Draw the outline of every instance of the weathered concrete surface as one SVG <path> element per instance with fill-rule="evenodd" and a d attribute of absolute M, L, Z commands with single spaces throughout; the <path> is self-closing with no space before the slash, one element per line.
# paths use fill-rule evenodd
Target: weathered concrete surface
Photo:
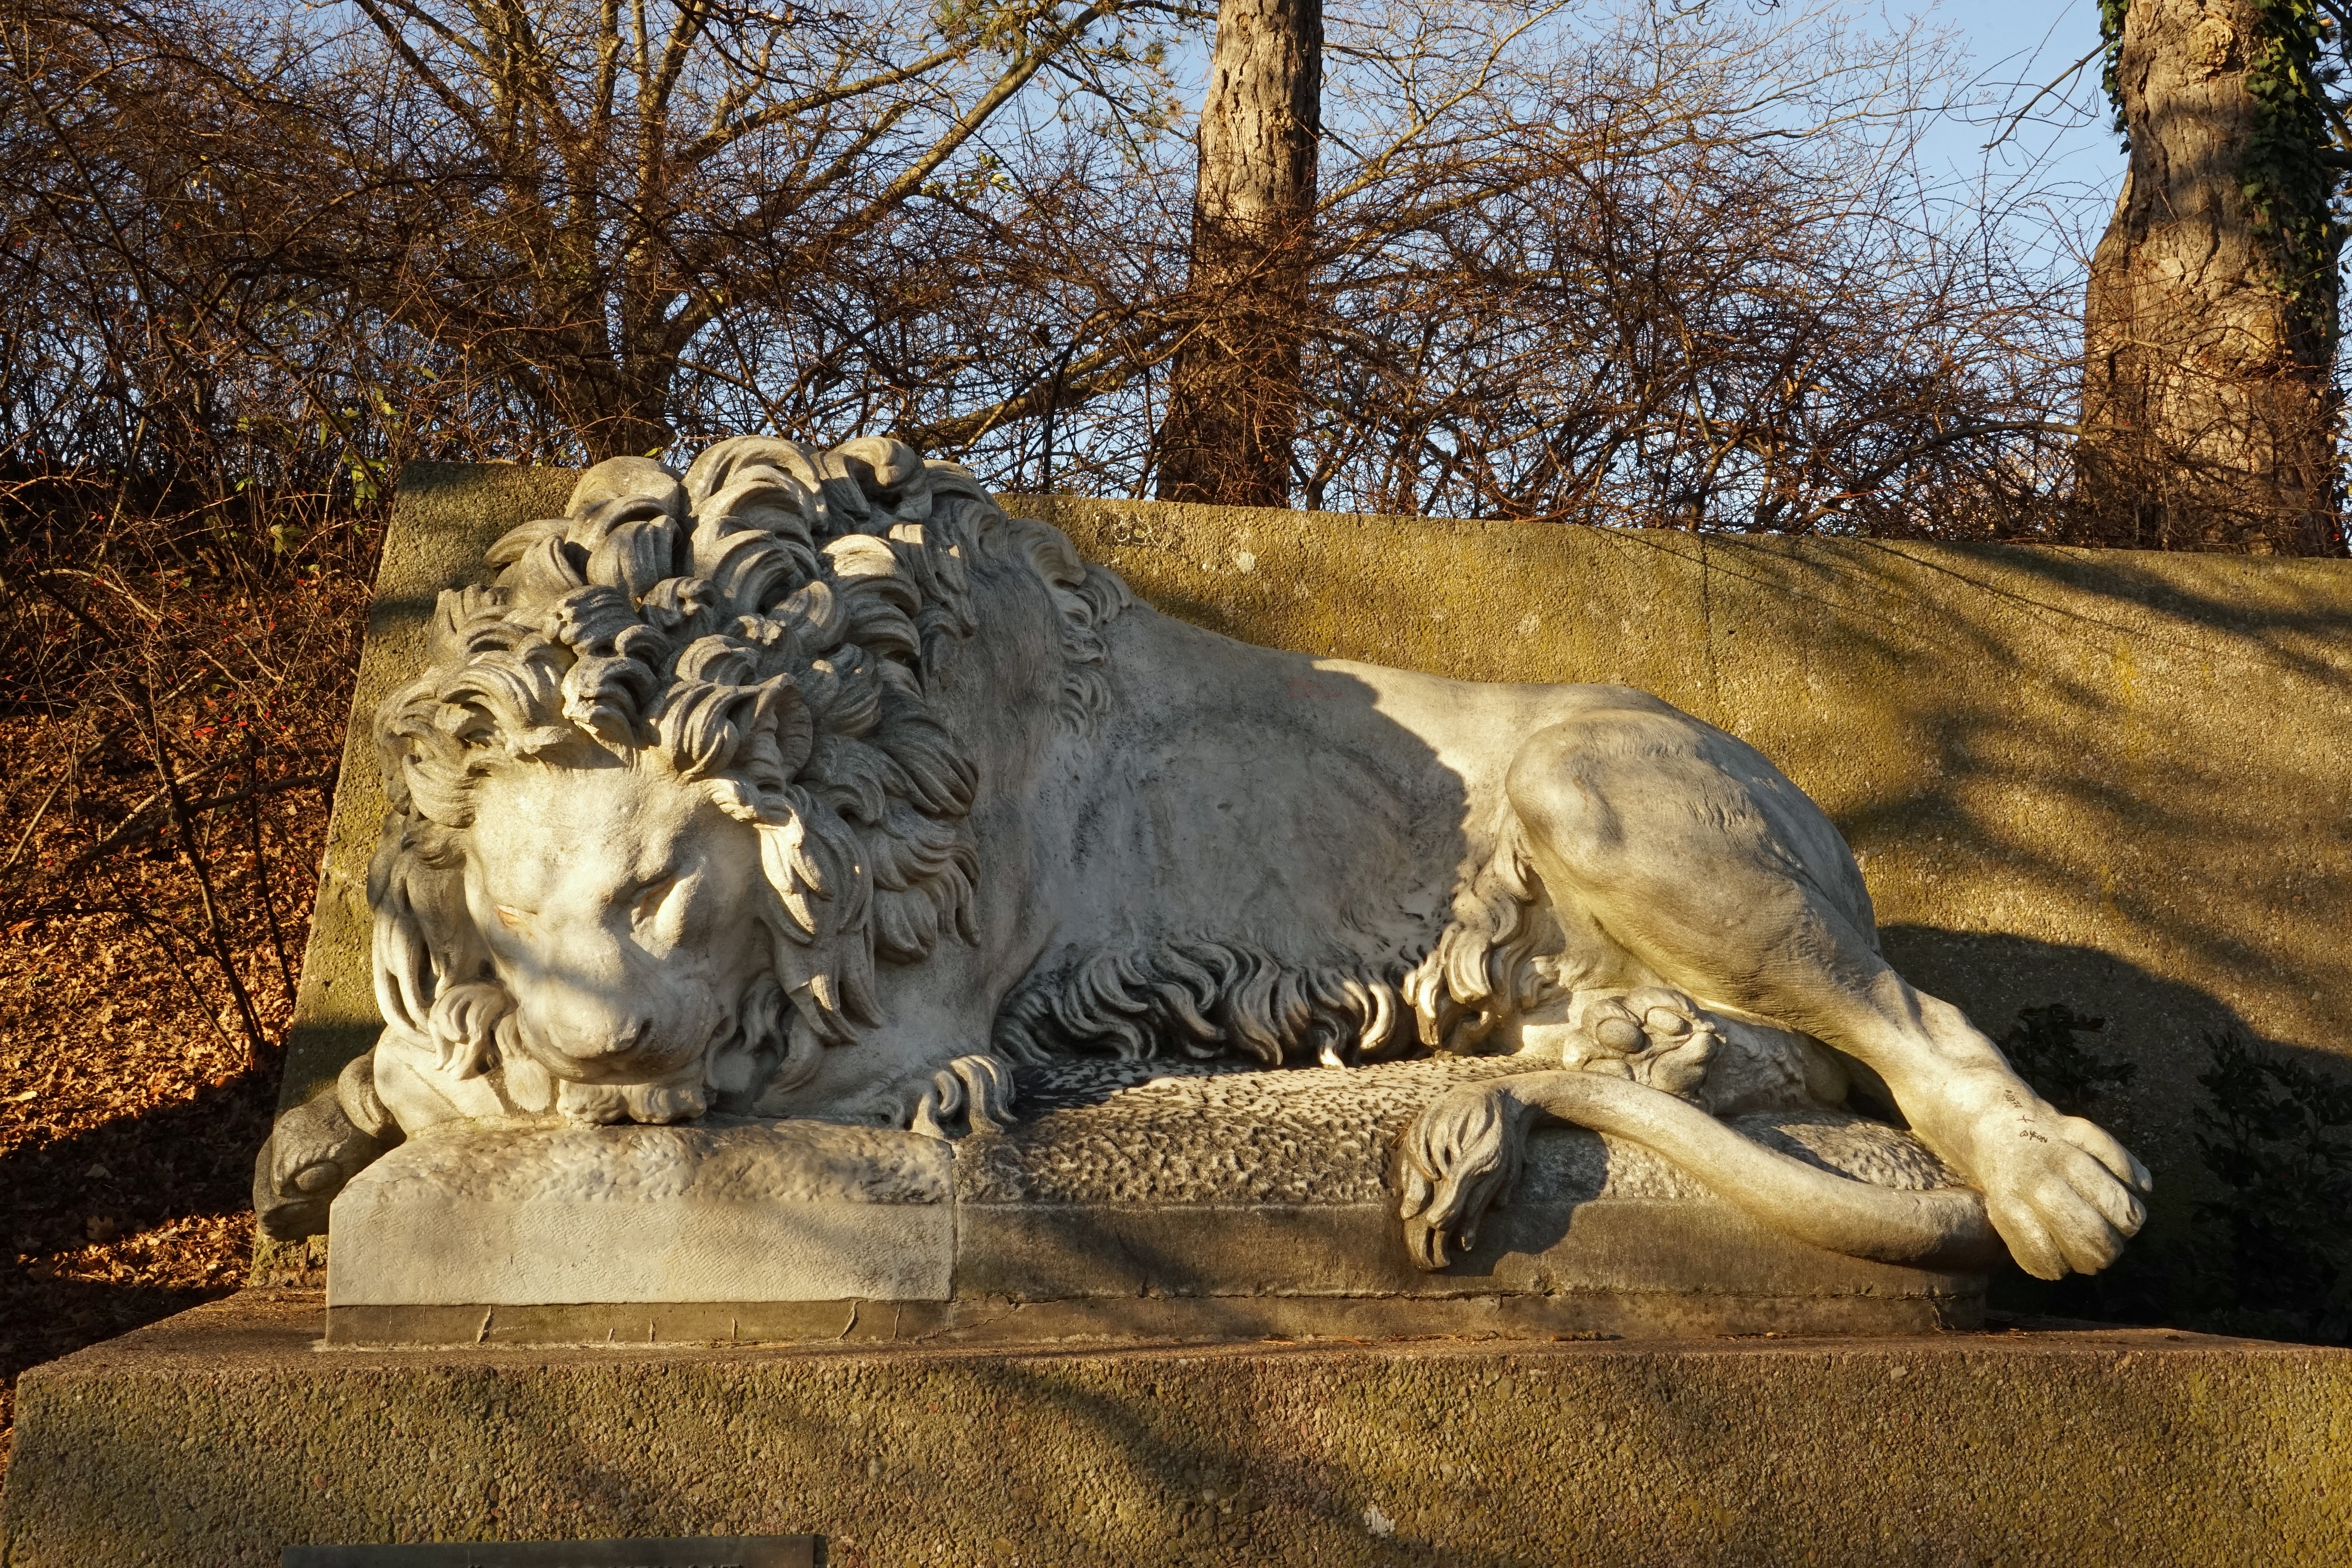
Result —
<path fill-rule="evenodd" d="M 214 1305 L 26 1374 L 0 1535 L 5 1568 L 265 1568 L 284 1545 L 329 1542 L 820 1532 L 840 1568 L 906 1563 L 1601 1564 L 2337 1564 L 2352 1555 L 2352 1352 L 2145 1331 L 1939 1335 L 1885 1342 L 1258 1343 L 1106 1353 L 885 1350 L 318 1352 L 316 1297 L 253 1295 Z"/>

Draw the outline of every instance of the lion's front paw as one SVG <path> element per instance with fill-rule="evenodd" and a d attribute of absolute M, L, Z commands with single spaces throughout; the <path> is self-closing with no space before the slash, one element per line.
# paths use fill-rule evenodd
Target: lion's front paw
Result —
<path fill-rule="evenodd" d="M 2153 1184 L 2147 1168 L 2114 1138 L 2086 1120 L 2063 1116 L 2020 1086 L 2002 1086 L 1965 1132 L 1965 1154 L 1952 1162 L 1984 1190 L 1987 1215 L 2021 1268 L 2038 1278 L 2056 1280 L 2070 1271 L 2091 1274 L 2113 1263 L 2147 1217 L 2143 1199 Z"/>
<path fill-rule="evenodd" d="M 1496 1089 L 1473 1084 L 1455 1089 L 1423 1110 L 1404 1133 L 1399 1153 L 1400 1213 L 1408 1250 L 1417 1267 L 1432 1271 L 1446 1266 L 1449 1237 L 1458 1257 L 1475 1247 L 1479 1222 L 1488 1208 L 1499 1203 L 1517 1176 L 1524 1147 L 1526 1113 L 1516 1100 Z"/>
<path fill-rule="evenodd" d="M 492 983 L 472 982 L 448 985 L 437 996 L 429 1014 L 427 1030 L 434 1047 L 437 1069 L 460 1081 L 480 1076 L 499 1061 L 501 1033 L 511 1034 L 514 1000 L 504 986 Z"/>
<path fill-rule="evenodd" d="M 908 1126 L 914 1132 L 944 1141 L 955 1136 L 952 1123 L 961 1116 L 971 1131 L 997 1132 L 1009 1119 L 1015 1094 L 1012 1073 L 1001 1060 L 987 1055 L 971 1055 L 954 1058 L 920 1090 L 913 1102 Z"/>
<path fill-rule="evenodd" d="M 257 1159 L 253 1199 L 262 1228 L 276 1240 L 289 1241 L 326 1233 L 331 1203 L 351 1179 L 398 1141 L 397 1131 L 389 1129 L 374 1133 L 355 1124 L 331 1089 L 279 1115 Z"/>

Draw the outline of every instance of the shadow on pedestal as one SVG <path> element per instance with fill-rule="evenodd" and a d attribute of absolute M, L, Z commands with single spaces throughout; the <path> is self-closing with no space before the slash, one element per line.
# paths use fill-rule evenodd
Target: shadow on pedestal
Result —
<path fill-rule="evenodd" d="M 319 1300 L 253 1292 L 42 1369 L 25 1380 L 21 1447 L 0 1522 L 7 1568 L 270 1568 L 293 1543 L 820 1533 L 835 1568 L 915 1563 L 1522 1564 L 2335 1563 L 2352 1554 L 2341 1411 L 2352 1405 L 2352 1352 L 2159 1332 L 1952 1333 L 1880 1339 L 1279 1343 L 1086 1352 L 710 1348 L 320 1350 Z"/>

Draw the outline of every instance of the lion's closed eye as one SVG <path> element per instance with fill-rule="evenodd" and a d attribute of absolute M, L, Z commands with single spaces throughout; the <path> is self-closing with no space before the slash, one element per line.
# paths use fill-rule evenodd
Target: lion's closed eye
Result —
<path fill-rule="evenodd" d="M 529 912 L 509 906 L 499 905 L 495 908 L 496 917 L 502 927 L 510 931 L 520 931 L 530 923 Z"/>
<path fill-rule="evenodd" d="M 648 923 L 657 916 L 665 900 L 678 884 L 679 877 L 671 874 L 644 886 L 633 900 L 630 911 L 633 922 L 641 925 Z"/>

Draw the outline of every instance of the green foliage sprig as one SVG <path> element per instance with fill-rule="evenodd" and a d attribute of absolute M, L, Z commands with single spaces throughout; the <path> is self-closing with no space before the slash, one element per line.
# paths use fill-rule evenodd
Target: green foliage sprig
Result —
<path fill-rule="evenodd" d="M 2336 323 L 2337 257 L 2347 232 L 2333 203 L 2338 176 L 2322 158 L 2330 146 L 2328 83 L 2322 79 L 2320 16 L 2312 0 L 2266 0 L 2257 8 L 2264 26 L 2251 48 L 2246 87 L 2257 108 L 2254 126 L 2242 154 L 2241 187 L 2279 268 L 2279 286 L 2325 339 L 2333 342 Z"/>
<path fill-rule="evenodd" d="M 2341 1343 L 2352 1333 L 2352 1245 L 2347 1245 L 2342 1219 L 2352 1200 L 2352 1087 L 2234 1032 L 2207 1037 L 2212 1064 L 2198 1079 L 2212 1099 L 2196 1112 L 2200 1156 L 2222 1186 L 2222 1196 L 2194 1206 L 2219 1243 L 2218 1255 L 2208 1258 L 2226 1300 L 2213 1324 L 2226 1331 Z"/>
<path fill-rule="evenodd" d="M 2139 1237 L 2107 1272 L 2047 1285 L 2004 1281 L 1999 1289 L 2016 1306 L 2031 1311 L 2113 1322 L 2164 1323 L 2209 1332 L 2335 1344 L 2352 1342 L 2352 1242 L 2343 1220 L 2352 1205 L 2352 1083 L 2232 1026 L 2204 1036 L 2209 1065 L 2196 1079 L 2207 1096 L 2193 1112 L 2195 1145 L 2208 1180 L 2187 1213 Z M 2079 1111 L 2106 1088 L 2129 1082 L 2133 1063 L 2106 1060 L 2085 1050 L 2075 1036 L 2099 1023 L 2060 1004 L 2024 1010 L 2001 1046 L 2032 1087 L 2062 1109 Z"/>
<path fill-rule="evenodd" d="M 2000 1042 L 2004 1056 L 2037 1092 L 2067 1115 L 2084 1115 L 2104 1089 L 2126 1084 L 2137 1075 L 2136 1062 L 2106 1062 L 2084 1049 L 2076 1036 L 2104 1030 L 2105 1019 L 2077 1015 L 2067 1004 L 2021 1009 L 2016 1023 Z"/>
<path fill-rule="evenodd" d="M 2123 139 L 2126 151 L 2129 146 L 2129 130 L 2125 111 L 2119 74 L 2124 26 L 2130 0 L 2099 0 L 2103 55 L 2102 84 L 2114 111 L 2114 128 Z"/>

